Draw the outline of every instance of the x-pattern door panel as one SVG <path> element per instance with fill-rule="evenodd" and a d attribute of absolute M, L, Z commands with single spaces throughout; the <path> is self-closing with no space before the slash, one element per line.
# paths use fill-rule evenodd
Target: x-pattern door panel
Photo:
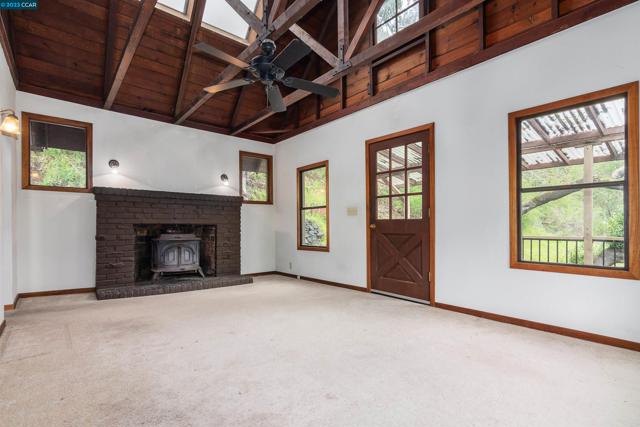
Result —
<path fill-rule="evenodd" d="M 369 145 L 369 184 L 371 212 L 370 213 L 372 289 L 424 300 L 429 299 L 429 206 L 428 135 L 425 131 L 388 140 Z"/>

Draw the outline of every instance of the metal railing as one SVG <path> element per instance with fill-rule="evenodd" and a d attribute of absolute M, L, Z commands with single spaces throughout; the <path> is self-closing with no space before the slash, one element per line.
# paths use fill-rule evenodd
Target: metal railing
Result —
<path fill-rule="evenodd" d="M 521 248 L 520 255 L 522 261 L 529 262 L 572 265 L 592 265 L 613 268 L 624 267 L 625 258 L 624 237 L 594 237 L 592 246 L 593 264 L 584 264 L 584 237 L 561 237 L 523 236 L 521 240 Z"/>

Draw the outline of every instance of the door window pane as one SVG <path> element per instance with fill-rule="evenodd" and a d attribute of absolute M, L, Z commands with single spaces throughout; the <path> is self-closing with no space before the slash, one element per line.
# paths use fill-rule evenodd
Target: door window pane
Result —
<path fill-rule="evenodd" d="M 377 172 L 383 172 L 388 171 L 390 166 L 389 155 L 389 151 L 390 150 L 387 149 L 379 151 L 376 154 Z"/>
<path fill-rule="evenodd" d="M 391 175 L 391 190 L 392 194 L 405 194 L 405 171 L 400 171 L 398 172 L 393 172 Z"/>
<path fill-rule="evenodd" d="M 391 168 L 392 170 L 404 168 L 405 166 L 405 146 L 399 146 L 391 148 Z"/>
<path fill-rule="evenodd" d="M 418 142 L 407 145 L 407 167 L 410 168 L 414 167 L 418 167 L 422 165 L 422 142 Z"/>
<path fill-rule="evenodd" d="M 391 198 L 391 219 L 405 219 L 405 196 L 397 196 Z"/>
<path fill-rule="evenodd" d="M 377 219 L 380 220 L 388 220 L 390 211 L 389 210 L 389 198 L 378 198 L 377 201 Z"/>
<path fill-rule="evenodd" d="M 389 195 L 389 181 L 390 177 L 389 174 L 383 174 L 377 176 L 377 196 L 384 196 Z"/>
<path fill-rule="evenodd" d="M 420 195 L 414 195 L 408 196 L 408 219 L 422 219 L 422 197 L 421 193 Z"/>
<path fill-rule="evenodd" d="M 409 183 L 409 187 L 408 192 L 411 193 L 417 193 L 422 192 L 422 170 L 418 169 L 414 169 L 416 170 L 411 170 L 407 171 L 407 174 Z"/>

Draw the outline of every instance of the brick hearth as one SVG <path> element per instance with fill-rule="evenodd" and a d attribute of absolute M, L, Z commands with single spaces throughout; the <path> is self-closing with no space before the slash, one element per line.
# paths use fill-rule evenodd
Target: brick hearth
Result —
<path fill-rule="evenodd" d="M 240 276 L 240 219 L 241 197 L 135 190 L 100 187 L 95 187 L 93 190 L 97 204 L 96 261 L 96 294 L 99 299 L 146 295 L 227 286 L 244 283 L 251 283 L 251 277 Z M 145 224 L 168 224 L 215 225 L 216 232 L 215 265 L 216 277 L 207 277 L 203 279 L 177 277 L 172 281 L 163 280 L 158 283 L 136 282 L 136 227 Z"/>

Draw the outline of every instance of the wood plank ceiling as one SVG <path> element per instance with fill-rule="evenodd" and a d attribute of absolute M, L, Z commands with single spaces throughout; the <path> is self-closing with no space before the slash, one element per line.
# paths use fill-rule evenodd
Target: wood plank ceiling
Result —
<path fill-rule="evenodd" d="M 156 7 L 156 0 L 41 0 L 38 11 L 4 11 L 0 16 L 0 39 L 19 90 L 166 122 L 273 143 L 451 74 L 635 1 L 631 0 L 420 0 L 422 17 L 418 22 L 379 44 L 373 44 L 372 22 L 382 0 L 275 0 L 268 19 L 280 49 L 295 37 L 306 41 L 315 51 L 289 71 L 289 75 L 333 85 L 342 91 L 335 99 L 322 99 L 302 91 L 283 90 L 288 111 L 274 114 L 265 109 L 266 101 L 262 85 L 256 84 L 210 96 L 201 90 L 216 80 L 237 74 L 239 69 L 195 51 L 192 45 L 203 41 L 235 57 L 251 53 L 257 45 L 243 43 L 200 25 L 205 0 L 193 0 L 190 15 L 183 18 Z M 252 30 L 251 41 L 258 36 Z"/>

